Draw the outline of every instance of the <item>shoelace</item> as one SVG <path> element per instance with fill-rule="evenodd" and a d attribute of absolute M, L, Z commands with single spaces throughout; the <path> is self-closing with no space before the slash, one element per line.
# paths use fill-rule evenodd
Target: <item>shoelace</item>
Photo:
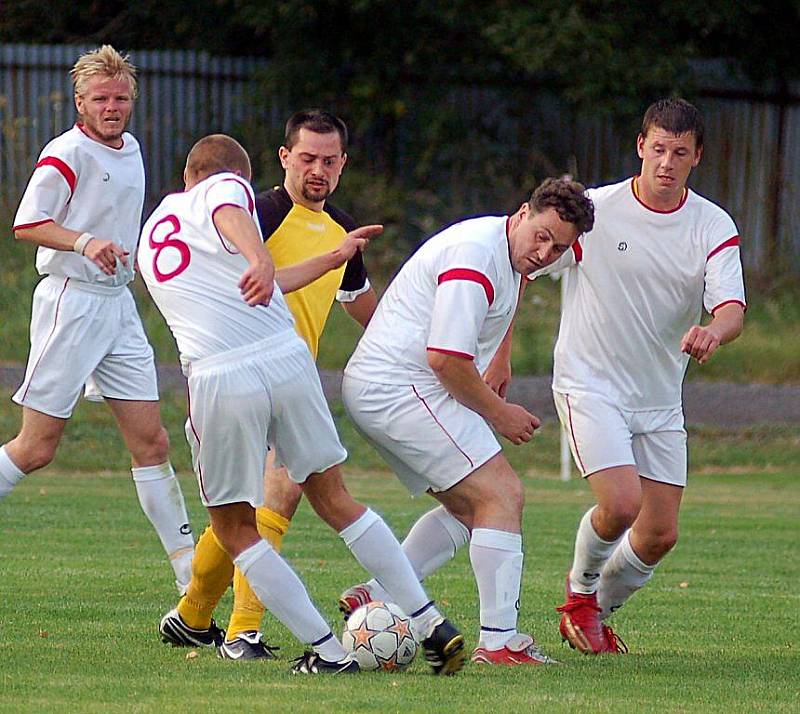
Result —
<path fill-rule="evenodd" d="M 626 654 L 629 650 L 626 644 L 621 637 L 616 634 L 611 627 L 607 625 L 603 625 L 604 633 L 611 647 L 614 652 Z"/>

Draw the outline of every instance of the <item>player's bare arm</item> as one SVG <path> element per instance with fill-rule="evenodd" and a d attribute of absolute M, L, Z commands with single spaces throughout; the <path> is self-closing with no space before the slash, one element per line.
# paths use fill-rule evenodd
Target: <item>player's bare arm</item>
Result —
<path fill-rule="evenodd" d="M 514 325 L 516 317 L 516 312 L 503 339 L 483 375 L 483 380 L 496 394 L 505 399 L 512 375 L 511 358 Z M 520 285 L 517 312 L 522 301 L 527 282 L 524 278 Z"/>
<path fill-rule="evenodd" d="M 213 216 L 214 225 L 222 236 L 233 244 L 248 261 L 249 266 L 242 275 L 239 284 L 243 300 L 250 306 L 268 305 L 274 290 L 275 269 L 270 255 L 258 232 L 256 225 L 251 216 L 243 209 L 229 204 L 218 209 Z"/>
<path fill-rule="evenodd" d="M 483 381 L 473 361 L 464 357 L 433 351 L 428 351 L 428 363 L 446 390 L 458 401 L 484 417 L 496 431 L 516 445 L 530 441 L 536 428 L 540 426 L 540 420 L 521 406 L 507 402 L 499 396 Z"/>
<path fill-rule="evenodd" d="M 287 267 L 279 269 L 274 277 L 284 294 L 292 292 L 308 285 L 329 271 L 337 269 L 353 257 L 358 250 L 363 251 L 368 245 L 370 239 L 375 237 L 382 232 L 384 226 L 375 224 L 357 228 L 347 234 L 341 244 L 334 250 Z"/>
<path fill-rule="evenodd" d="M 32 227 L 15 230 L 15 238 L 51 249 L 66 251 L 76 251 L 98 266 L 105 274 L 113 276 L 116 272 L 116 260 L 119 259 L 126 267 L 128 252 L 113 241 L 100 238 L 78 231 L 72 230 L 52 221 Z"/>
<path fill-rule="evenodd" d="M 356 297 L 356 299 L 350 302 L 342 302 L 341 304 L 344 310 L 357 322 L 363 327 L 366 328 L 377 307 L 377 296 L 373 288 L 371 287 Z"/>
<path fill-rule="evenodd" d="M 737 338 L 743 329 L 744 311 L 743 307 L 737 303 L 730 303 L 719 308 L 715 313 L 711 322 L 705 326 L 696 325 L 691 327 L 684 336 L 681 342 L 681 351 L 688 354 L 702 364 L 708 361 L 719 346 L 732 341 Z"/>

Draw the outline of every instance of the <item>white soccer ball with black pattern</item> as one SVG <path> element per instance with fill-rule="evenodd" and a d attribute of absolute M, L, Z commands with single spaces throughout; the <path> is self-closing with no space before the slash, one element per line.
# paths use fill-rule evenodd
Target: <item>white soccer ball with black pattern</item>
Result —
<path fill-rule="evenodd" d="M 354 653 L 362 670 L 369 671 L 375 670 L 396 671 L 403 669 L 412 661 L 417 651 L 417 643 L 412 632 L 411 620 L 396 604 L 374 601 L 360 607 L 351 614 L 346 623 L 342 638 L 342 644 L 347 651 Z"/>

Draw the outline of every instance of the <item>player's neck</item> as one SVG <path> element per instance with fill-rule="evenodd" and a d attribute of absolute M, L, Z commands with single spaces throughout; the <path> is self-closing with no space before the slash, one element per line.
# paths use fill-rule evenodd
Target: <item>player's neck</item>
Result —
<path fill-rule="evenodd" d="M 325 203 L 324 199 L 318 202 L 312 202 L 307 199 L 301 194 L 299 195 L 295 193 L 290 185 L 286 181 L 284 184 L 284 188 L 289 196 L 293 203 L 301 206 L 313 212 L 320 213 L 323 211 Z"/>
<path fill-rule="evenodd" d="M 679 190 L 671 191 L 667 194 L 662 194 L 651 190 L 646 181 L 642 181 L 640 175 L 633 178 L 633 192 L 635 196 L 645 207 L 658 212 L 670 212 L 675 210 L 681 206 L 685 201 L 689 189 L 684 185 Z"/>

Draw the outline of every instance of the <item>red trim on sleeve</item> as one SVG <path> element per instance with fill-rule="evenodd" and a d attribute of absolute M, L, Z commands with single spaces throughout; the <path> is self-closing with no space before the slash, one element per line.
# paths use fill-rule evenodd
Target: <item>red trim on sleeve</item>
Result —
<path fill-rule="evenodd" d="M 483 274 L 475 270 L 463 268 L 454 268 L 446 271 L 439 275 L 438 280 L 439 286 L 444 282 L 454 280 L 461 280 L 472 281 L 481 285 L 484 289 L 489 305 L 493 304 L 494 296 L 494 287 L 487 277 Z"/>
<path fill-rule="evenodd" d="M 22 224 L 16 225 L 12 227 L 12 231 L 31 228 L 48 223 L 54 222 L 54 220 L 50 218 L 41 220 L 26 224 Z"/>
<path fill-rule="evenodd" d="M 212 223 L 219 239 L 224 249 L 231 255 L 238 255 L 240 251 L 228 249 L 224 238 L 217 227 L 214 218 L 215 213 L 220 209 L 227 206 L 231 206 L 243 211 L 245 210 L 244 207 L 238 204 L 230 203 L 223 203 L 214 208 L 211 214 Z"/>
<path fill-rule="evenodd" d="M 223 178 L 220 182 L 232 181 L 240 184 L 244 189 L 247 196 L 248 202 L 248 209 L 251 215 L 253 212 L 255 207 L 253 199 L 251 195 L 250 191 L 247 190 L 247 186 L 244 181 L 237 178 Z"/>
<path fill-rule="evenodd" d="M 426 350 L 430 352 L 436 352 L 449 355 L 455 356 L 466 359 L 471 361 L 474 360 L 474 355 L 457 351 L 434 347 L 427 346 Z"/>
<path fill-rule="evenodd" d="M 718 253 L 725 249 L 729 247 L 740 246 L 740 237 L 737 235 L 728 239 L 719 245 L 715 248 L 708 254 L 707 259 L 708 260 Z"/>
<path fill-rule="evenodd" d="M 715 306 L 711 311 L 712 317 L 717 310 L 726 305 L 731 304 L 739 304 L 743 309 L 744 311 L 748 310 L 746 304 L 740 300 L 736 299 L 729 299 Z"/>
<path fill-rule="evenodd" d="M 578 239 L 576 239 L 572 244 L 572 249 L 574 253 L 576 263 L 582 262 L 583 251 Z"/>
<path fill-rule="evenodd" d="M 35 168 L 38 168 L 44 166 L 51 166 L 60 172 L 66 181 L 70 190 L 70 195 L 74 192 L 76 181 L 76 173 L 62 160 L 55 157 L 47 156 L 38 161 Z"/>

